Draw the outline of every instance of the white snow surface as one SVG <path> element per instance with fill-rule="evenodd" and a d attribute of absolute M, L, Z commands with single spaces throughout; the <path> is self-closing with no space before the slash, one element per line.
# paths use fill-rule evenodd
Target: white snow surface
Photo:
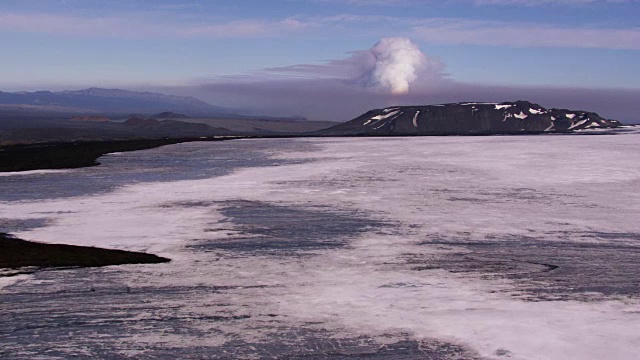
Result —
<path fill-rule="evenodd" d="M 23 275 L 7 276 L 0 276 L 0 290 L 5 287 L 12 285 L 21 281 L 28 280 L 30 277 L 27 275 L 21 274 Z"/>
<path fill-rule="evenodd" d="M 566 117 L 570 119 L 572 119 L 577 115 L 575 114 L 565 114 Z"/>
<path fill-rule="evenodd" d="M 496 110 L 507 109 L 511 107 L 513 107 L 513 105 L 507 104 L 505 105 L 495 105 L 495 108 Z"/>
<path fill-rule="evenodd" d="M 545 111 L 541 110 L 530 108 L 529 111 L 530 113 L 535 115 L 536 114 L 540 114 L 545 113 L 543 112 Z"/>
<path fill-rule="evenodd" d="M 0 177 L 9 177 L 20 176 L 41 175 L 63 173 L 70 171 L 71 170 L 60 169 L 58 170 L 31 170 L 27 171 L 7 172 L 0 172 Z"/>
<path fill-rule="evenodd" d="M 275 312 L 291 323 L 320 322 L 324 329 L 347 334 L 378 336 L 392 332 L 408 333 L 417 338 L 437 338 L 470 347 L 488 359 L 503 359 L 495 351 L 508 350 L 508 359 L 637 359 L 640 349 L 640 302 L 636 299 L 616 299 L 588 302 L 566 301 L 525 302 L 511 295 L 512 283 L 498 279 L 481 279 L 475 275 L 449 273 L 442 270 L 414 271 L 389 266 L 405 253 L 428 254 L 445 250 L 417 245 L 430 235 L 455 237 L 464 232 L 479 240 L 502 234 L 534 236 L 550 231 L 565 231 L 640 232 L 637 215 L 640 210 L 640 134 L 613 136 L 357 138 L 341 139 L 295 139 L 321 147 L 316 152 L 278 153 L 280 158 L 313 160 L 306 163 L 239 170 L 231 174 L 209 179 L 133 184 L 102 195 L 40 201 L 0 202 L 0 218 L 14 219 L 51 218 L 51 225 L 14 234 L 23 239 L 154 252 L 174 259 L 169 264 L 116 267 L 133 284 L 164 284 L 171 286 L 206 284 L 227 285 L 271 285 L 258 297 L 243 297 L 243 291 L 234 292 L 230 306 L 256 313 Z M 172 202 L 240 200 L 286 204 L 307 204 L 354 209 L 399 224 L 405 233 L 372 231 L 359 236 L 349 247 L 318 251 L 315 256 L 299 259 L 219 256 L 215 261 L 201 261 L 203 256 L 186 250 L 184 246 L 194 239 L 213 236 L 223 239 L 233 236 L 233 230 L 204 232 L 223 217 L 213 207 L 165 207 Z M 557 199 L 570 199 L 570 204 L 559 202 L 550 207 L 543 202 L 499 201 L 489 204 L 452 201 L 450 196 L 471 197 L 486 191 L 501 194 L 523 188 L 554 195 Z M 203 342 L 224 342 L 224 334 L 211 333 L 210 337 L 165 337 L 144 340 L 132 335 L 131 341 L 162 341 L 177 347 Z M 185 300 L 183 304 L 196 322 L 197 314 L 210 314 L 206 296 Z M 260 336 L 257 328 L 245 336 Z"/>

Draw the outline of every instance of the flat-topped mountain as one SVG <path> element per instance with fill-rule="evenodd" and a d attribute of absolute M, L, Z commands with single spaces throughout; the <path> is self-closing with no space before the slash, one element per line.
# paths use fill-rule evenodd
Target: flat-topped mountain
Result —
<path fill-rule="evenodd" d="M 318 132 L 321 135 L 405 135 L 492 134 L 496 133 L 505 134 L 557 132 L 567 132 L 586 129 L 613 128 L 623 125 L 620 122 L 603 118 L 594 112 L 559 109 L 547 109 L 539 105 L 526 101 L 491 103 L 472 102 L 422 106 L 398 106 L 372 110 L 352 120 Z"/>

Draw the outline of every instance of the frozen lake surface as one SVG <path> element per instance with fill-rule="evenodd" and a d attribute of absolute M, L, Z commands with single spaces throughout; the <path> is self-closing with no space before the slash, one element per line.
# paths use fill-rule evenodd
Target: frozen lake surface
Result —
<path fill-rule="evenodd" d="M 516 136 L 247 140 L 177 144 L 155 149 L 104 156 L 99 167 L 59 171 L 45 171 L 0 175 L 0 230 L 28 240 L 144 251 L 171 258 L 172 263 L 44 271 L 0 279 L 0 359 L 108 358 L 113 359 L 219 358 L 406 359 L 638 359 L 640 343 L 640 133 L 599 136 Z"/>

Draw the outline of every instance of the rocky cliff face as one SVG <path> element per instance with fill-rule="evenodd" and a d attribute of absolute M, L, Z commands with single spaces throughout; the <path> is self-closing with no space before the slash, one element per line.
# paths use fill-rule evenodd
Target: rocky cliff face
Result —
<path fill-rule="evenodd" d="M 539 105 L 525 101 L 498 103 L 462 103 L 422 106 L 401 106 L 372 110 L 350 121 L 319 132 L 322 135 L 402 135 L 497 134 L 534 133 L 555 132 L 568 132 L 577 130 L 601 128 L 613 128 L 623 125 L 618 121 L 605 119 L 592 112 L 561 109 L 547 109 Z"/>

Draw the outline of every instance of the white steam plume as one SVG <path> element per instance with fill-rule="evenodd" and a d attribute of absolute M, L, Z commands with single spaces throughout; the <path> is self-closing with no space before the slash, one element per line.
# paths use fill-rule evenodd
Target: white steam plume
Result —
<path fill-rule="evenodd" d="M 277 76 L 272 80 L 294 79 L 300 81 L 316 81 L 317 84 L 338 81 L 345 85 L 373 89 L 378 93 L 390 93 L 396 95 L 408 94 L 411 86 L 416 80 L 420 79 L 422 83 L 413 90 L 418 90 L 436 86 L 445 78 L 445 64 L 439 59 L 425 55 L 410 39 L 401 37 L 383 38 L 372 47 L 366 50 L 353 51 L 350 57 L 343 59 L 333 60 L 323 64 L 302 64 L 265 69 L 259 76 L 270 78 L 273 74 Z"/>
<path fill-rule="evenodd" d="M 388 88 L 392 94 L 405 94 L 409 92 L 409 87 L 411 83 L 418 78 L 418 74 L 425 66 L 427 62 L 427 58 L 420 50 L 410 39 L 398 37 L 396 38 L 382 38 L 370 51 L 375 58 L 375 67 L 371 73 L 370 84 L 374 86 L 380 86 Z"/>

